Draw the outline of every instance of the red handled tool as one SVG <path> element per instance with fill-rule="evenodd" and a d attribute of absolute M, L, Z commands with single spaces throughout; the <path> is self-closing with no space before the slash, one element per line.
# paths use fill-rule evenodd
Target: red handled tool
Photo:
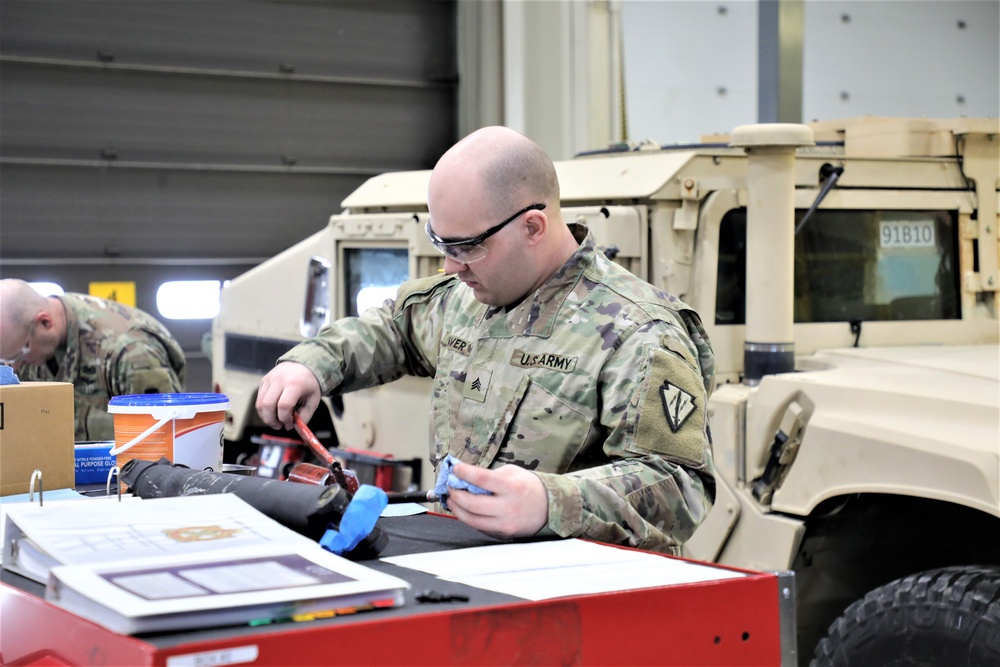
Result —
<path fill-rule="evenodd" d="M 297 413 L 293 417 L 295 430 L 304 442 L 328 468 L 334 480 L 343 488 L 352 494 L 357 492 L 359 484 L 357 477 L 353 474 L 346 474 L 340 463 L 323 445 Z M 324 485 L 329 483 L 326 471 L 318 466 L 305 463 L 299 463 L 289 472 L 289 480 Z"/>
<path fill-rule="evenodd" d="M 297 413 L 293 415 L 294 421 L 294 428 L 305 444 L 327 465 L 333 465 L 337 461 L 322 444 Z"/>

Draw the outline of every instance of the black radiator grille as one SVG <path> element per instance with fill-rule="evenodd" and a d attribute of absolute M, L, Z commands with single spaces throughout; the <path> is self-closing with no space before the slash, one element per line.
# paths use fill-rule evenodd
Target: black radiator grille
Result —
<path fill-rule="evenodd" d="M 235 334 L 225 334 L 225 348 L 224 367 L 229 370 L 234 370 L 255 373 L 263 375 L 273 368 L 277 359 L 296 345 L 298 341 L 290 341 Z"/>

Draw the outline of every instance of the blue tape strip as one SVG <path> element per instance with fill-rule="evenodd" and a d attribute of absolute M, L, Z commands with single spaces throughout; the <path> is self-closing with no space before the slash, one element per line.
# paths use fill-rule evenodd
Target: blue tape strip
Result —
<path fill-rule="evenodd" d="M 382 489 L 366 484 L 360 486 L 348 505 L 338 527 L 330 526 L 319 542 L 322 547 L 335 554 L 342 555 L 352 550 L 366 537 L 371 533 L 379 516 L 388 504 L 387 495 Z"/>

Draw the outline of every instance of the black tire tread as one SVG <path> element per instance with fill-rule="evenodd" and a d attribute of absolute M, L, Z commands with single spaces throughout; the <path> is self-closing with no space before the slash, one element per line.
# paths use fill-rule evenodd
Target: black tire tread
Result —
<path fill-rule="evenodd" d="M 950 667 L 1000 666 L 1000 566 L 952 566 L 909 575 L 872 590 L 862 599 L 852 603 L 830 627 L 828 635 L 817 645 L 811 667 L 857 667 L 869 665 L 946 665 Z"/>

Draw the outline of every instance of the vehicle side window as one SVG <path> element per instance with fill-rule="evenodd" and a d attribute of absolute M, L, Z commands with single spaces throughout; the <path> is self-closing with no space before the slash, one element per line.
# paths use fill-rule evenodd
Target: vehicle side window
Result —
<path fill-rule="evenodd" d="M 817 210 L 795 238 L 795 321 L 799 323 L 848 321 L 935 320 L 960 318 L 957 252 L 957 217 L 953 211 L 821 210 Z M 716 324 L 745 324 L 746 208 L 729 210 L 721 222 L 716 307 Z M 805 213 L 800 209 L 796 214 L 796 225 Z"/>
<path fill-rule="evenodd" d="M 409 278 L 408 252 L 405 248 L 372 247 L 374 248 L 345 248 L 343 262 L 346 316 L 358 316 L 371 306 L 380 306 L 387 299 L 394 299 L 399 286 Z"/>

